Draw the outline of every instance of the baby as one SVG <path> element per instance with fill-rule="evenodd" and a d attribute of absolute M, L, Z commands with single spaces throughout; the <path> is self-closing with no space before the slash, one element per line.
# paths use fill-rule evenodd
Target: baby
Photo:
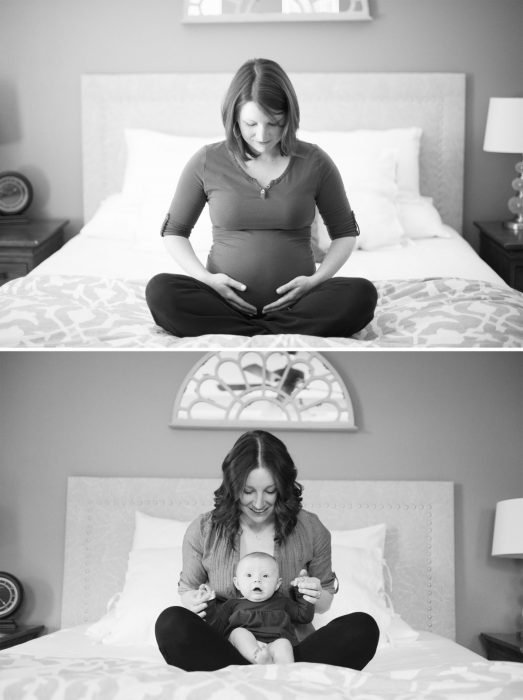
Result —
<path fill-rule="evenodd" d="M 294 661 L 293 646 L 298 643 L 294 623 L 310 623 L 314 615 L 314 606 L 297 595 L 295 601 L 278 592 L 282 582 L 276 560 L 271 555 L 261 552 L 255 552 L 245 556 L 239 561 L 233 582 L 241 594 L 241 598 L 227 600 L 220 606 L 216 606 L 214 593 L 205 583 L 200 588 L 202 599 L 209 601 L 206 618 L 207 622 L 223 633 L 247 660 L 255 664 L 282 663 L 290 663 Z"/>

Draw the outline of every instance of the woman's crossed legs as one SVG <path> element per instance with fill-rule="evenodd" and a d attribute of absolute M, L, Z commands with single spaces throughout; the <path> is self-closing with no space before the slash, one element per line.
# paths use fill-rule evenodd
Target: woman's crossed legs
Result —
<path fill-rule="evenodd" d="M 245 665 L 249 663 L 235 647 L 217 631 L 196 614 L 180 606 L 175 606 L 162 611 L 156 623 L 156 637 L 160 651 L 168 664 L 190 671 L 213 671 L 231 665 Z M 311 634 L 294 648 L 295 661 L 302 661 L 334 665 L 360 670 L 366 666 L 375 654 L 379 637 L 379 629 L 374 619 L 369 614 L 357 612 L 341 616 Z"/>
<path fill-rule="evenodd" d="M 155 323 L 175 336 L 186 337 L 220 333 L 247 336 L 286 333 L 312 335 L 322 337 L 350 337 L 363 328 L 372 320 L 377 301 L 377 292 L 373 284 L 366 279 L 336 277 L 319 284 L 297 301 L 290 308 L 255 317 L 249 317 L 231 306 L 209 286 L 186 275 L 163 273 L 151 279 L 146 288 L 146 299 Z"/>

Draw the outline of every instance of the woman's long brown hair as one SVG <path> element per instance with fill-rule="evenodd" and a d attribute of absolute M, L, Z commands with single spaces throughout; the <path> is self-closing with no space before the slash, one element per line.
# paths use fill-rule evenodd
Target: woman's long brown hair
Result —
<path fill-rule="evenodd" d="M 275 541 L 281 543 L 292 531 L 296 525 L 302 501 L 302 487 L 297 481 L 297 469 L 285 445 L 281 440 L 270 433 L 262 430 L 254 430 L 245 433 L 239 438 L 225 458 L 222 465 L 223 479 L 219 488 L 215 491 L 214 508 L 212 516 L 213 527 L 217 537 L 226 537 L 234 548 L 240 525 L 240 505 L 239 500 L 250 472 L 257 467 L 265 467 L 273 476 L 277 494 L 274 510 L 275 530 Z"/>

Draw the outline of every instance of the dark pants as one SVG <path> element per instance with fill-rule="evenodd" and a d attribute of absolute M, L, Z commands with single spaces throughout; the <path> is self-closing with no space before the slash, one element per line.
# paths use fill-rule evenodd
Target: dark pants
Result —
<path fill-rule="evenodd" d="M 377 291 L 371 282 L 362 278 L 332 278 L 318 285 L 288 308 L 252 318 L 231 307 L 220 295 L 207 285 L 185 275 L 163 273 L 152 278 L 146 287 L 146 299 L 155 323 L 173 335 L 183 337 L 211 334 L 229 334 L 247 336 L 263 334 L 301 334 L 325 337 L 349 337 L 363 328 L 372 320 L 377 301 Z"/>
<path fill-rule="evenodd" d="M 156 623 L 156 638 L 160 651 L 168 664 L 189 671 L 213 671 L 231 665 L 245 665 L 250 664 L 229 641 L 221 634 L 196 614 L 182 607 L 176 606 L 163 610 Z M 369 614 L 359 612 L 341 616 L 311 634 L 294 648 L 295 661 L 310 662 L 334 665 L 359 670 L 363 669 L 374 656 L 379 638 L 379 629 L 373 618 Z"/>

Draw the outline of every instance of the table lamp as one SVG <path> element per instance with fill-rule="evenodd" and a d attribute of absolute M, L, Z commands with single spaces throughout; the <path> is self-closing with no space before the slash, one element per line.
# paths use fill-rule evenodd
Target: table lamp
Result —
<path fill-rule="evenodd" d="M 492 550 L 492 555 L 510 558 L 523 558 L 523 498 L 516 498 L 498 502 L 496 506 Z"/>
<path fill-rule="evenodd" d="M 487 117 L 483 150 L 490 152 L 523 154 L 523 98 L 501 98 L 495 97 L 490 99 Z M 522 160 L 516 164 L 517 177 L 512 181 L 512 186 L 518 193 L 508 201 L 508 209 L 515 214 L 515 218 L 503 224 L 515 233 L 523 232 L 523 155 Z"/>

